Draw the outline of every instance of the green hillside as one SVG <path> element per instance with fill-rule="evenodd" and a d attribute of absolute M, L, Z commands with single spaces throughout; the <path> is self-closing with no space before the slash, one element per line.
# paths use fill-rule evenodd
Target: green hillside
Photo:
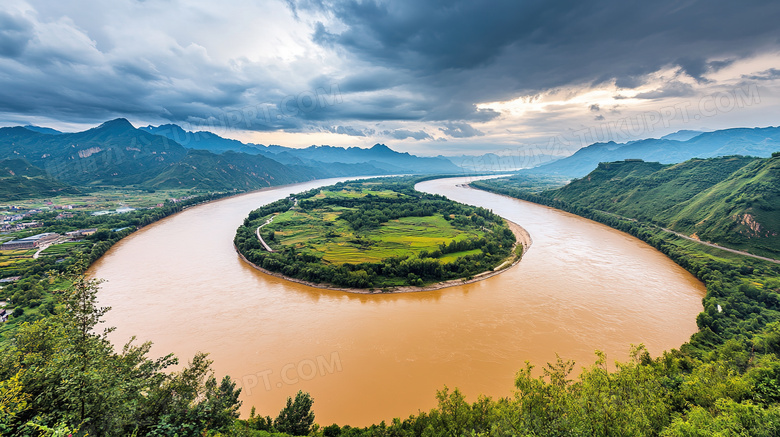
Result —
<path fill-rule="evenodd" d="M 183 160 L 172 164 L 147 179 L 143 184 L 157 189 L 184 188 L 191 188 L 211 190 L 228 189 L 236 189 L 251 190 L 269 186 L 292 183 L 314 179 L 314 177 L 298 169 L 293 169 L 260 155 L 252 155 L 227 151 L 219 155 L 203 150 L 189 150 Z"/>
<path fill-rule="evenodd" d="M 70 186 L 52 178 L 43 170 L 32 165 L 24 159 L 5 159 L 0 161 L 0 199 L 7 200 L 18 200 L 36 197 L 42 197 L 65 194 L 77 194 L 78 190 Z"/>
<path fill-rule="evenodd" d="M 665 165 L 650 162 L 630 161 L 602 163 L 590 174 L 559 189 L 545 192 L 544 196 L 581 206 L 586 206 L 643 221 L 648 221 L 703 240 L 772 257 L 780 256 L 780 156 L 765 159 L 736 156 L 706 159 L 693 159 L 679 164 Z"/>

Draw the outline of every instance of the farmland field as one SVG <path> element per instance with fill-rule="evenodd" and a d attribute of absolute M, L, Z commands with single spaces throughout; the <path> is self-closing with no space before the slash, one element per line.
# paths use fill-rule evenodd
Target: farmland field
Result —
<path fill-rule="evenodd" d="M 265 269 L 314 283 L 325 283 L 353 288 L 374 289 L 388 289 L 404 285 L 423 286 L 447 280 L 469 278 L 492 269 L 510 259 L 519 259 L 519 255 L 511 252 L 516 239 L 501 217 L 488 210 L 464 205 L 433 195 L 421 193 L 413 189 L 413 179 L 378 180 L 339 183 L 327 188 L 294 195 L 251 212 L 237 232 L 234 243 L 239 251 L 252 263 Z M 270 248 L 270 252 L 258 242 L 257 231 Z"/>
<path fill-rule="evenodd" d="M 438 249 L 440 244 L 449 244 L 450 242 L 483 237 L 485 232 L 473 230 L 465 231 L 456 229 L 440 214 L 424 217 L 404 217 L 384 223 L 376 229 L 358 233 L 351 229 L 346 221 L 338 219 L 338 213 L 327 207 L 309 212 L 293 210 L 278 215 L 271 224 L 263 228 L 264 235 L 274 231 L 273 247 L 291 246 L 321 256 L 324 261 L 333 264 L 371 262 L 376 262 L 386 258 L 407 256 L 422 251 L 432 252 Z M 462 254 L 452 254 L 443 258 L 441 262 L 449 262 L 462 255 L 482 253 L 479 248 Z"/>

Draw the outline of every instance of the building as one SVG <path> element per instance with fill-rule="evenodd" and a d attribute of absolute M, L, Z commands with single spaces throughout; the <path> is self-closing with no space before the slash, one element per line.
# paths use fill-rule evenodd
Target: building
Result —
<path fill-rule="evenodd" d="M 35 248 L 47 243 L 54 241 L 60 237 L 60 235 L 56 233 L 44 233 L 4 243 L 0 246 L 0 250 L 11 250 L 30 249 Z"/>
<path fill-rule="evenodd" d="M 88 236 L 93 234 L 98 230 L 95 228 L 92 228 L 88 229 L 82 229 L 74 231 L 68 232 L 67 231 L 66 236 L 73 237 L 79 237 Z"/>

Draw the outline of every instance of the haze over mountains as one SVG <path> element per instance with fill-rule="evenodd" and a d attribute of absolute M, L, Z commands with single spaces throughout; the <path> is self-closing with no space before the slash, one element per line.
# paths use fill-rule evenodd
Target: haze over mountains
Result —
<path fill-rule="evenodd" d="M 628 159 L 638 159 L 666 164 L 682 162 L 694 158 L 706 158 L 733 155 L 768 157 L 774 152 L 780 150 L 780 127 L 768 127 L 764 128 L 739 128 L 720 130 L 709 132 L 682 131 L 657 139 L 648 139 L 623 143 L 608 142 L 592 144 L 579 150 L 569 157 L 525 171 L 537 174 L 551 174 L 574 178 L 584 176 L 596 168 L 600 162 L 610 162 Z"/>

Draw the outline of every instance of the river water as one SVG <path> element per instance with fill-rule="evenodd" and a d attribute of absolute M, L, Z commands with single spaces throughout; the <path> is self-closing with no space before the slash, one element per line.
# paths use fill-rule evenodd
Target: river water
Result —
<path fill-rule="evenodd" d="M 117 244 L 89 270 L 92 276 L 107 279 L 99 295 L 100 303 L 114 307 L 105 317 L 109 326 L 117 326 L 111 340 L 120 345 L 134 335 L 141 341 L 152 341 L 155 356 L 173 352 L 185 362 L 198 351 L 209 352 L 218 378 L 229 373 L 243 389 L 243 415 L 254 405 L 259 413 L 275 417 L 287 398 L 300 390 L 312 393 L 317 423 L 359 426 L 409 415 L 435 406 L 435 391 L 446 385 L 460 388 L 472 402 L 478 394 L 510 396 L 515 372 L 529 361 L 540 367 L 556 358 L 574 359 L 578 367 L 594 363 L 594 349 L 606 351 L 609 362 L 627 359 L 630 345 L 644 343 L 653 355 L 682 344 L 696 329 L 695 321 L 705 289 L 699 281 L 653 248 L 624 233 L 565 212 L 461 186 L 467 177 L 422 182 L 416 188 L 461 202 L 486 207 L 526 228 L 534 242 L 521 263 L 504 273 L 476 283 L 428 292 L 385 295 L 359 295 L 313 288 L 263 274 L 242 262 L 231 245 L 235 230 L 251 210 L 287 195 L 338 181 L 318 181 L 269 189 L 194 207 L 142 229 Z"/>

